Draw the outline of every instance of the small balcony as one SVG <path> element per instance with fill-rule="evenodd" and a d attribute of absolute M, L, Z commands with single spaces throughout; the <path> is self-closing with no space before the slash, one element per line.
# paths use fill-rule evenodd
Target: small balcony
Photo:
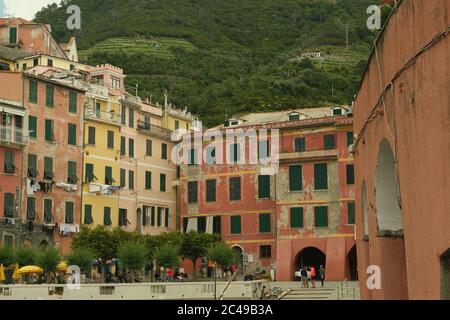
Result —
<path fill-rule="evenodd" d="M 169 140 L 171 139 L 171 134 L 172 132 L 168 129 L 160 127 L 155 125 L 151 125 L 150 123 L 140 120 L 139 119 L 137 130 L 141 132 L 150 135 L 156 136 L 164 139 Z"/>
<path fill-rule="evenodd" d="M 28 131 L 26 131 L 20 128 L 1 126 L 0 124 L 0 143 L 10 144 L 14 144 L 19 146 L 23 146 L 27 144 L 29 136 L 28 135 Z"/>
<path fill-rule="evenodd" d="M 108 123 L 119 125 L 121 124 L 121 118 L 119 114 L 116 114 L 112 112 L 109 112 L 96 109 L 89 108 L 85 108 L 85 117 L 86 119 L 97 120 Z"/>

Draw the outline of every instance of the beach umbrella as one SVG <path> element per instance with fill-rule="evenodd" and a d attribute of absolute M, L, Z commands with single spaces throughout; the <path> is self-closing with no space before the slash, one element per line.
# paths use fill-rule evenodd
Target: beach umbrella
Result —
<path fill-rule="evenodd" d="M 5 281 L 6 279 L 3 265 L 2 263 L 0 266 L 0 281 Z"/>
<path fill-rule="evenodd" d="M 24 274 L 37 273 L 39 274 L 44 272 L 43 269 L 37 266 L 24 266 L 18 270 L 18 274 Z"/>
<path fill-rule="evenodd" d="M 12 277 L 14 280 L 18 280 L 19 278 L 18 269 L 19 271 L 19 265 L 20 264 L 16 263 L 14 271 Z"/>

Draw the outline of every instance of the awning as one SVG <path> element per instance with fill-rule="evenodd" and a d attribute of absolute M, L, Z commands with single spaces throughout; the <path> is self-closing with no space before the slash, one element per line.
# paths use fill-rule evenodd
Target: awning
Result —
<path fill-rule="evenodd" d="M 24 117 L 25 116 L 25 112 L 24 110 L 20 110 L 12 107 L 2 106 L 0 106 L 0 112 L 3 112 L 15 115 Z"/>

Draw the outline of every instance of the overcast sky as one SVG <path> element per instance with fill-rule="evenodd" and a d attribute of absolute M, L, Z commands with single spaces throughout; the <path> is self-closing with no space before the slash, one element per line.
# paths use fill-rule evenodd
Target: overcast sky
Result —
<path fill-rule="evenodd" d="M 36 12 L 38 11 L 43 7 L 47 6 L 47 4 L 55 3 L 55 2 L 59 4 L 61 0 L 3 0 L 6 6 L 6 12 L 8 15 L 12 15 L 16 17 L 20 17 L 24 18 L 28 20 L 32 20 Z"/>

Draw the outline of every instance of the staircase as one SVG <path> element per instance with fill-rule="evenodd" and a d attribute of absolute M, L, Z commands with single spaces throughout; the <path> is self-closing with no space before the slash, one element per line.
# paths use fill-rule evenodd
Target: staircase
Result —
<path fill-rule="evenodd" d="M 301 289 L 296 288 L 291 290 L 283 297 L 279 300 L 324 300 L 333 299 L 335 295 L 335 288 L 299 288 Z"/>

